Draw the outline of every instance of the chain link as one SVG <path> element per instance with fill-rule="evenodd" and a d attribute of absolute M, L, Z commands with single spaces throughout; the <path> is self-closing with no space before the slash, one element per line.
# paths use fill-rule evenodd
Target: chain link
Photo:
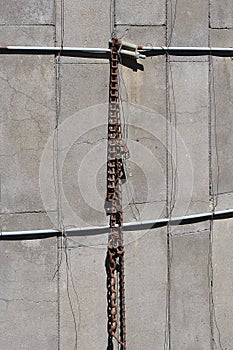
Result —
<path fill-rule="evenodd" d="M 122 129 L 120 115 L 118 66 L 119 62 L 118 51 L 120 47 L 120 42 L 113 37 L 111 45 L 110 70 L 109 98 L 108 125 L 108 148 L 107 171 L 107 194 L 105 204 L 105 208 L 106 214 L 110 216 L 110 230 L 107 254 L 106 259 L 107 289 L 107 300 L 108 304 L 107 308 L 108 324 L 108 345 L 107 350 L 113 350 L 113 338 L 115 338 L 120 345 L 122 350 L 126 350 L 126 328 L 125 305 L 125 287 L 123 233 L 122 228 L 123 222 L 122 199 L 122 184 L 125 180 L 125 175 L 123 163 L 123 158 L 127 158 L 129 154 L 128 150 L 123 140 Z M 119 321 L 119 337 L 115 336 Z M 119 290 L 117 290 L 117 280 L 119 277 Z M 116 305 L 119 297 L 119 307 Z"/>

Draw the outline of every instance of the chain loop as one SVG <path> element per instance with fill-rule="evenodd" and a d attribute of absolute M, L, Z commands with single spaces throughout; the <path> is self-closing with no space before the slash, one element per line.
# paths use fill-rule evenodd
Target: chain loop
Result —
<path fill-rule="evenodd" d="M 125 180 L 125 175 L 123 163 L 123 158 L 129 156 L 128 150 L 123 140 L 120 113 L 119 93 L 118 66 L 119 61 L 118 52 L 120 45 L 118 39 L 113 38 L 111 45 L 110 70 L 109 99 L 108 132 L 108 148 L 107 171 L 107 194 L 105 204 L 105 208 L 106 214 L 110 216 L 110 230 L 107 254 L 106 259 L 107 289 L 107 300 L 108 304 L 107 308 L 108 324 L 108 345 L 107 350 L 113 350 L 113 339 L 114 337 L 121 346 L 121 350 L 126 350 L 126 328 L 125 305 L 125 285 L 124 262 L 123 234 L 122 229 L 123 222 L 122 199 L 122 184 Z M 119 322 L 119 339 L 116 335 L 118 324 Z M 117 281 L 119 278 L 119 290 L 117 290 Z M 119 307 L 116 303 L 119 297 Z"/>

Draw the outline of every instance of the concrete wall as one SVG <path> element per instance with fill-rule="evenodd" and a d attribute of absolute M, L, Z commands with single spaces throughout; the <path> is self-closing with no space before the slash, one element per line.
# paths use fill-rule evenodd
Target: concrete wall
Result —
<path fill-rule="evenodd" d="M 0 56 L 1 150 L 1 231 L 107 225 L 103 207 L 106 189 L 106 132 L 109 68 L 108 60 L 69 58 L 55 59 L 51 56 Z M 232 134 L 232 102 L 233 74 L 231 58 L 158 56 L 141 61 L 145 70 L 135 72 L 126 67 L 120 67 L 120 82 L 122 101 L 122 110 L 131 157 L 127 163 L 128 183 L 123 187 L 124 213 L 125 221 L 151 219 L 228 209 L 232 208 L 233 179 Z M 229 220 L 135 232 L 125 233 L 126 257 L 127 337 L 128 349 L 167 350 L 231 350 L 233 346 L 232 322 L 233 264 L 233 223 Z M 41 350 L 106 349 L 106 297 L 104 264 L 107 236 L 70 238 L 65 243 L 58 238 L 30 241 L 0 241 L 0 347 L 5 350 L 32 349 Z M 64 44 L 64 46 L 107 47 L 114 26 L 118 37 L 141 45 L 204 46 L 232 46 L 233 24 L 233 6 L 230 0 L 167 1 L 162 0 L 77 1 L 67 0 L 63 6 L 59 0 L 19 1 L 1 2 L 0 27 L 0 45 L 27 45 L 50 46 Z"/>

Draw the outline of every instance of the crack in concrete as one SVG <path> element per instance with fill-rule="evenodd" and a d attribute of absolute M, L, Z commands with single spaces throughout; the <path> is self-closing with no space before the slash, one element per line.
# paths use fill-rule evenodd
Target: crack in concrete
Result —
<path fill-rule="evenodd" d="M 188 235 L 192 235 L 202 233 L 209 232 L 209 228 L 204 228 L 206 229 L 199 229 L 191 231 L 178 232 L 176 233 L 177 232 L 172 233 L 173 238 L 174 237 Z"/>
<path fill-rule="evenodd" d="M 27 214 L 42 214 L 55 213 L 58 211 L 56 210 L 51 210 L 47 211 L 43 210 L 35 210 L 31 211 L 26 211 L 6 212 L 8 213 L 4 212 L 0 213 L 0 215 L 19 215 L 24 214 L 22 215 Z"/>
<path fill-rule="evenodd" d="M 24 298 L 11 298 L 13 299 L 0 298 L 0 301 L 2 301 L 6 303 L 15 302 L 31 302 L 36 304 L 43 303 L 57 303 L 57 300 L 36 300 Z"/>

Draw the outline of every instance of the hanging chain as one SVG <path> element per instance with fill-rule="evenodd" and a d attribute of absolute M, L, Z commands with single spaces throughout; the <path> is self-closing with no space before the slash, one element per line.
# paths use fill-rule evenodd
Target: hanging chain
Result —
<path fill-rule="evenodd" d="M 108 345 L 107 350 L 113 350 L 113 338 L 115 338 L 120 345 L 122 350 L 126 350 L 126 329 L 125 306 L 124 256 L 123 235 L 122 227 L 123 223 L 122 200 L 122 184 L 125 180 L 125 174 L 123 164 L 123 158 L 128 157 L 129 153 L 127 148 L 123 140 L 120 113 L 119 90 L 118 67 L 119 60 L 118 53 L 120 46 L 120 42 L 114 38 L 111 43 L 110 72 L 109 97 L 108 126 L 108 148 L 107 171 L 107 194 L 105 204 L 106 214 L 110 216 L 110 230 L 107 253 L 106 260 L 107 288 L 107 300 L 108 304 L 107 308 L 108 324 Z M 115 336 L 119 322 L 119 337 Z M 119 280 L 119 289 L 117 286 L 117 280 Z M 119 305 L 116 304 L 119 299 Z"/>

